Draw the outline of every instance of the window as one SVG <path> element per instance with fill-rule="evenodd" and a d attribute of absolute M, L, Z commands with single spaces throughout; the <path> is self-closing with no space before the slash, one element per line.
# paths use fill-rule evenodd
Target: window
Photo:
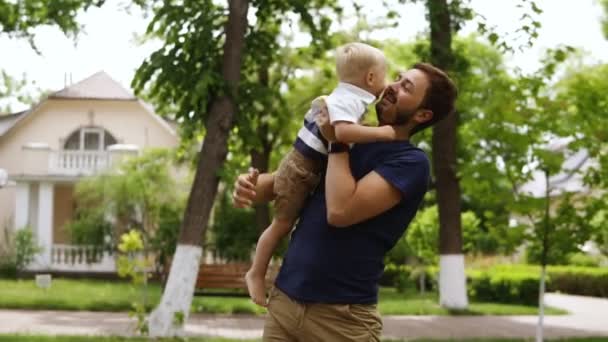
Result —
<path fill-rule="evenodd" d="M 76 150 L 99 151 L 105 150 L 109 146 L 117 143 L 116 139 L 108 132 L 102 128 L 94 127 L 88 127 L 86 128 L 82 128 L 74 132 L 69 136 L 64 145 L 64 150 Z"/>

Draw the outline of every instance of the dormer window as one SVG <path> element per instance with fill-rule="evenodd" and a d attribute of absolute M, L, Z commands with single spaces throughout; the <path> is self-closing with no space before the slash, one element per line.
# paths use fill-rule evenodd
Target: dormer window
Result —
<path fill-rule="evenodd" d="M 87 128 L 82 128 L 74 132 L 69 136 L 64 145 L 64 150 L 72 150 L 101 151 L 106 150 L 108 146 L 118 143 L 117 140 L 107 131 L 99 127 L 85 127 Z"/>

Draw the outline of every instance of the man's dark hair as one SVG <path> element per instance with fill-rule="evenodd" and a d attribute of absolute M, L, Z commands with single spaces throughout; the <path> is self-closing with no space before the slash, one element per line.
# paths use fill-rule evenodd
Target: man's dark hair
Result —
<path fill-rule="evenodd" d="M 429 110 L 433 112 L 433 116 L 431 120 L 418 125 L 412 129 L 412 135 L 442 120 L 454 112 L 454 104 L 458 94 L 457 88 L 454 83 L 444 71 L 428 63 L 417 63 L 411 68 L 417 69 L 425 73 L 429 81 L 429 86 L 419 108 Z"/>

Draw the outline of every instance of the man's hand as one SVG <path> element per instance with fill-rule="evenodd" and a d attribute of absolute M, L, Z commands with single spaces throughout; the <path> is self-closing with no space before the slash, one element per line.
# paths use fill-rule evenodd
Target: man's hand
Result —
<path fill-rule="evenodd" d="M 336 141 L 335 131 L 333 126 L 331 124 L 329 119 L 329 115 L 327 109 L 327 107 L 323 107 L 317 115 L 315 119 L 316 123 L 325 139 L 329 142 Z"/>
<path fill-rule="evenodd" d="M 256 195 L 256 191 L 255 190 L 259 173 L 258 169 L 250 168 L 249 173 L 240 175 L 235 182 L 234 187 L 235 189 L 232 195 L 233 203 L 234 208 L 245 208 L 251 206 Z"/>

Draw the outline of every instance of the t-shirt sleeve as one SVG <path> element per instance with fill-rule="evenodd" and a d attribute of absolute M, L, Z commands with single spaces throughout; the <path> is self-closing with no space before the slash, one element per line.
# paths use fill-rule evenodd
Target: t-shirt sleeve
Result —
<path fill-rule="evenodd" d="M 364 113 L 366 109 L 363 105 L 359 105 L 356 101 L 349 101 L 346 99 L 338 99 L 330 96 L 326 100 L 330 121 L 332 124 L 338 121 L 344 121 L 354 123 L 358 123 L 360 118 Z"/>
<path fill-rule="evenodd" d="M 402 196 L 411 196 L 426 192 L 428 188 L 430 180 L 430 168 L 428 159 L 422 150 L 413 150 L 402 155 L 382 162 L 373 170 L 401 192 Z"/>

